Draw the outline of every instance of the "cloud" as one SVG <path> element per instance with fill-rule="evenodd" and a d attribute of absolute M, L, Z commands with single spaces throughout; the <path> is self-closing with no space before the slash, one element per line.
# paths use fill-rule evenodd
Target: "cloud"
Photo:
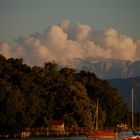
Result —
<path fill-rule="evenodd" d="M 116 59 L 130 60 L 132 61 L 136 60 L 133 58 L 135 58 L 136 46 L 137 48 L 136 42 L 134 42 L 132 38 L 128 37 L 129 36 L 119 34 L 116 30 L 112 28 L 107 28 L 109 29 L 105 29 L 101 31 L 99 31 L 95 33 L 95 39 L 98 43 L 100 46 L 101 47 L 108 51 L 110 50 L 110 57 Z"/>
<path fill-rule="evenodd" d="M 111 58 L 116 59 L 129 60 L 134 61 L 140 59 L 140 41 L 135 41 L 130 37 L 126 35 L 119 34 L 118 31 L 113 28 L 108 28 L 98 31 L 93 31 L 93 29 L 88 25 L 86 25 L 79 23 L 72 27 L 70 26 L 70 22 L 67 20 L 62 21 L 57 25 L 53 25 L 51 26 L 45 31 L 41 34 L 38 33 L 34 34 L 24 37 L 20 37 L 16 39 L 17 45 L 13 47 L 10 45 L 6 43 L 1 43 L 0 46 L 0 53 L 4 55 L 4 56 L 8 58 L 11 57 L 22 57 L 26 63 L 33 65 L 43 65 L 44 63 L 45 62 L 54 60 L 58 63 L 60 63 L 64 65 L 68 65 L 70 64 L 68 63 L 76 58 L 85 59 L 87 60 L 93 58 Z"/>
<path fill-rule="evenodd" d="M 74 35 L 76 40 L 80 42 L 84 42 L 88 40 L 90 40 L 91 36 L 91 32 L 92 30 L 90 26 L 88 25 L 83 25 L 80 23 L 78 23 L 75 27 L 74 31 L 75 31 Z"/>
<path fill-rule="evenodd" d="M 138 60 L 140 60 L 140 41 L 139 39 L 136 43 L 137 45 L 135 46 L 137 46 L 136 50 L 136 54 L 135 58 Z"/>
<path fill-rule="evenodd" d="M 6 43 L 0 43 L 0 54 L 1 54 L 8 58 L 12 57 L 13 55 L 11 48 L 11 47 L 8 43 L 4 42 Z"/>
<path fill-rule="evenodd" d="M 71 23 L 67 20 L 62 20 L 64 21 L 61 21 L 59 25 L 61 29 L 65 31 L 69 29 L 69 24 Z"/>

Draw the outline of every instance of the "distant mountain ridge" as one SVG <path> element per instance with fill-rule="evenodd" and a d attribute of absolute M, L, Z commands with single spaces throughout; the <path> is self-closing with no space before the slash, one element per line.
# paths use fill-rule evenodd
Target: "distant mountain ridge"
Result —
<path fill-rule="evenodd" d="M 74 60 L 70 62 L 72 66 L 73 67 L 78 70 L 83 70 L 91 72 L 94 72 L 99 78 L 106 79 L 110 79 L 127 78 L 140 76 L 140 61 L 137 61 L 133 62 L 125 60 L 111 59 L 98 58 L 94 59 L 93 58 L 91 59 L 88 58 L 87 60 L 77 59 Z"/>
<path fill-rule="evenodd" d="M 135 111 L 140 111 L 140 76 L 138 77 L 133 78 L 121 79 L 112 79 L 108 80 L 110 84 L 114 87 L 116 87 L 119 91 L 121 96 L 122 96 L 126 103 L 128 103 L 128 104 L 131 109 L 131 91 L 133 87 L 134 93 L 134 103 Z"/>
<path fill-rule="evenodd" d="M 135 111 L 140 111 L 140 71 L 140 61 L 131 62 L 131 61 L 122 60 L 108 59 L 100 58 L 90 59 L 88 58 L 87 60 L 77 59 L 70 63 L 73 65 L 71 66 L 78 70 L 83 70 L 92 72 L 96 74 L 97 76 L 98 77 L 102 79 L 106 79 L 112 86 L 117 88 L 119 90 L 120 94 L 123 98 L 126 103 L 128 104 L 129 108 L 131 108 L 131 91 L 133 87 L 135 95 L 134 97 L 135 101 Z"/>

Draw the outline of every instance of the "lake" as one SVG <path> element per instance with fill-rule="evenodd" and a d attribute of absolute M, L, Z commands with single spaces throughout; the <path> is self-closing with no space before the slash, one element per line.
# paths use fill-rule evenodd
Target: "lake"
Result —
<path fill-rule="evenodd" d="M 86 136 L 81 136 L 77 137 L 79 136 L 75 137 L 56 137 L 54 138 L 50 137 L 52 138 L 48 137 L 50 138 L 46 137 L 40 138 L 42 137 L 37 138 L 33 138 L 23 139 L 26 140 L 122 140 L 122 138 L 126 136 L 130 136 L 131 134 L 132 133 L 120 132 L 122 133 L 118 133 L 118 137 L 113 139 L 98 139 L 100 138 L 95 139 L 91 138 L 87 138 Z M 24 140 L 22 139 L 5 139 L 8 140 Z"/>
<path fill-rule="evenodd" d="M 98 139 L 89 138 L 82 136 L 84 137 L 61 137 L 49 138 L 45 137 L 47 138 L 34 138 L 24 139 L 27 140 L 122 140 L 122 138 L 118 137 L 119 138 L 109 139 L 102 139 L 96 138 Z M 22 139 L 5 139 L 8 140 L 24 140 Z"/>
<path fill-rule="evenodd" d="M 59 138 L 61 137 L 56 138 L 58 137 L 54 138 L 49 138 L 45 137 L 47 138 L 34 138 L 24 139 L 27 140 L 96 140 L 94 139 L 85 137 L 63 137 Z M 116 138 L 114 139 L 104 139 L 107 140 L 121 140 L 121 138 Z M 8 140 L 24 140 L 22 139 L 5 139 Z M 97 140 L 105 140 L 103 139 L 95 139 Z"/>

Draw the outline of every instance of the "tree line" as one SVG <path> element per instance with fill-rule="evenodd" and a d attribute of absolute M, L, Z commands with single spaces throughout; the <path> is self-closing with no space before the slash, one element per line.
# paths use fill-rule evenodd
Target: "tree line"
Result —
<path fill-rule="evenodd" d="M 75 125 L 79 127 L 90 128 L 94 126 L 94 119 L 96 107 L 96 102 L 99 98 L 99 124 L 100 128 L 109 127 L 113 127 L 122 122 L 125 123 L 127 120 L 128 109 L 125 103 L 116 88 L 110 86 L 106 80 L 99 79 L 94 73 L 83 71 L 78 72 L 71 68 L 65 67 L 61 67 L 54 62 L 46 62 L 43 67 L 39 66 L 30 66 L 23 63 L 23 58 L 12 58 L 6 59 L 4 56 L 0 55 L 0 132 L 16 131 L 20 131 L 27 128 L 50 127 L 53 120 L 63 120 L 66 127 L 71 127 Z"/>

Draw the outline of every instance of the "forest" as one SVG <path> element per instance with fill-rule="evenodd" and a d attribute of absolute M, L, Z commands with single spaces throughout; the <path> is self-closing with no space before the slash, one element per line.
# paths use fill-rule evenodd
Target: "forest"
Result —
<path fill-rule="evenodd" d="M 76 125 L 77 127 L 90 128 L 94 125 L 93 123 L 96 107 L 97 98 L 99 101 L 99 128 L 109 128 L 114 127 L 118 124 L 122 123 L 127 123 L 128 113 L 128 108 L 126 104 L 123 100 L 116 88 L 110 86 L 110 84 L 105 80 L 100 79 L 93 73 L 85 71 L 80 71 L 78 72 L 74 69 L 66 67 L 62 67 L 58 65 L 55 61 L 49 62 L 44 63 L 44 66 L 30 66 L 23 63 L 23 58 L 6 58 L 2 55 L 0 55 L 0 132 L 16 131 L 20 131 L 26 128 L 32 128 L 47 127 L 51 126 L 52 120 L 63 120 L 66 127 L 72 127 L 72 125 Z"/>

